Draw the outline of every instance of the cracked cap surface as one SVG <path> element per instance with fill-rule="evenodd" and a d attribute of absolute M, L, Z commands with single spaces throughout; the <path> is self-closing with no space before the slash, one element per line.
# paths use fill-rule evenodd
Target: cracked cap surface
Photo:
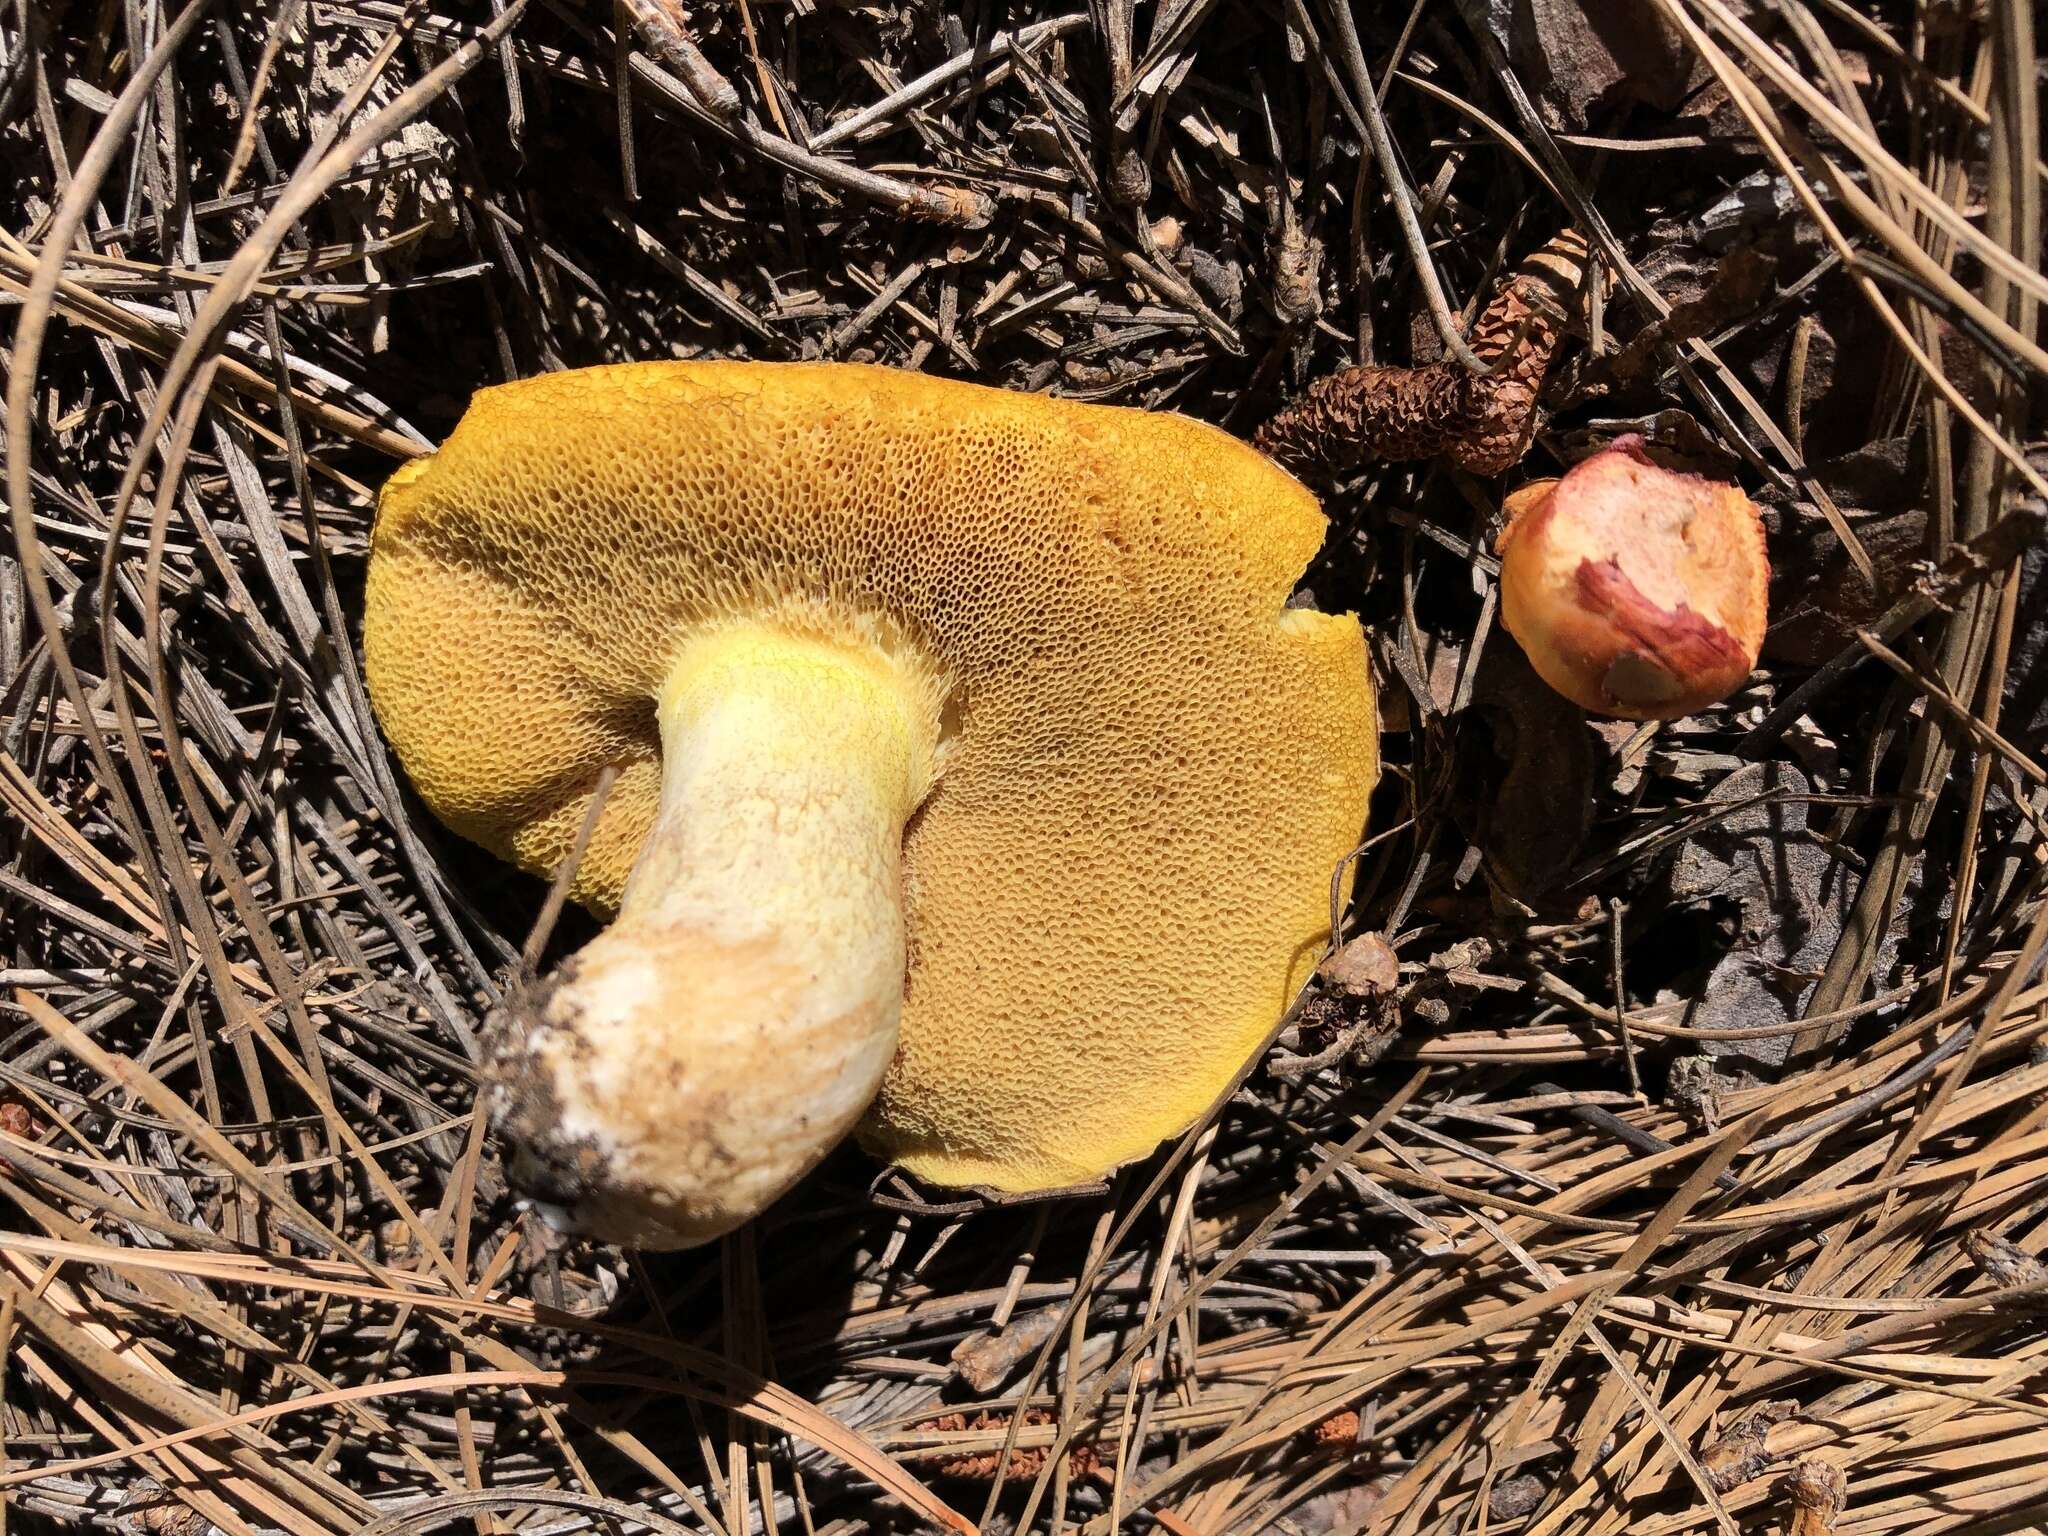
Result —
<path fill-rule="evenodd" d="M 369 567 L 364 639 L 370 691 L 388 736 L 426 802 L 454 830 L 543 876 L 567 855 L 601 770 L 621 770 L 573 887 L 577 900 L 608 916 L 657 809 L 659 766 L 653 702 L 669 662 L 704 627 L 743 616 L 864 643 L 917 646 L 943 678 L 950 698 L 942 774 L 905 832 L 903 889 L 910 950 L 899 1051 L 860 1139 L 933 1182 L 1029 1191 L 1093 1179 L 1189 1125 L 1274 1024 L 1323 942 L 1334 866 L 1358 841 L 1377 768 L 1376 715 L 1357 621 L 1283 607 L 1325 530 L 1313 497 L 1254 451 L 1214 428 L 1178 416 L 1074 403 L 855 365 L 652 362 L 559 373 L 481 392 L 442 449 L 397 471 L 382 494 Z"/>

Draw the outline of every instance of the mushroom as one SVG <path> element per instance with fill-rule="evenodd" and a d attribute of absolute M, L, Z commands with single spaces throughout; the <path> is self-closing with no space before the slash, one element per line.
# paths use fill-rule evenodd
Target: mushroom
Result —
<path fill-rule="evenodd" d="M 1325 946 L 1334 870 L 1357 842 L 1377 767 L 1374 703 L 1357 620 L 1286 605 L 1326 526 L 1311 495 L 1257 453 L 1214 428 L 1172 415 L 1082 405 L 848 364 L 646 363 L 559 373 L 480 392 L 443 448 L 396 471 L 382 493 L 369 566 L 364 641 L 370 692 L 389 739 L 427 805 L 454 830 L 529 870 L 547 874 L 568 858 L 605 770 L 618 773 L 575 871 L 570 894 L 612 924 L 543 981 L 513 990 L 490 1024 L 485 1105 L 512 1145 L 511 1176 L 560 1226 L 645 1247 L 684 1247 L 732 1229 L 784 1192 L 847 1133 L 931 1183 L 1031 1192 L 1093 1179 L 1190 1125 L 1269 1031 Z"/>
<path fill-rule="evenodd" d="M 1502 620 L 1545 683 L 1589 711 L 1635 719 L 1675 719 L 1720 700 L 1742 685 L 1756 665 L 1767 619 L 1768 557 L 1760 514 L 1741 490 L 1656 465 L 1637 436 L 1627 434 L 1557 479 L 1532 482 L 1508 496 L 1499 540 Z"/>

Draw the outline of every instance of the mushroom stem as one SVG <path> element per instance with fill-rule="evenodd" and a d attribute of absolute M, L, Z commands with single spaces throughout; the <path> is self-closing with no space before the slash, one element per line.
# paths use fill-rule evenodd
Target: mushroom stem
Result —
<path fill-rule="evenodd" d="M 930 670 L 895 646 L 838 643 L 751 624 L 720 629 L 687 645 L 659 687 L 658 716 L 663 762 L 659 813 L 627 881 L 617 920 L 548 979 L 509 1002 L 491 1044 L 492 1117 L 515 1145 L 511 1175 L 558 1226 L 644 1248 L 688 1247 L 740 1226 L 805 1174 L 846 1134 L 873 1098 L 895 1050 L 906 964 L 899 867 L 905 822 L 931 785 L 939 743 L 940 690 Z"/>

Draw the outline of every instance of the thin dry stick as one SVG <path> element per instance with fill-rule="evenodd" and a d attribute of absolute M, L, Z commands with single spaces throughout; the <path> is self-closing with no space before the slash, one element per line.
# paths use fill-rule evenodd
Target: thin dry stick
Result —
<path fill-rule="evenodd" d="M 1465 373 L 1484 378 L 1500 365 L 1498 355 L 1489 356 L 1476 339 L 1469 345 L 1459 332 L 1434 267 L 1412 192 L 1396 156 L 1369 69 L 1365 63 L 1349 0 L 1334 0 L 1329 9 L 1335 21 L 1347 75 L 1356 94 L 1364 132 L 1383 181 L 1389 188 L 1398 224 L 1423 291 L 1426 307 L 1451 360 Z"/>
<path fill-rule="evenodd" d="M 737 118 L 743 105 L 735 86 L 714 68 L 696 44 L 678 0 L 620 0 L 641 35 L 672 68 L 704 109 L 725 122 Z"/>
<path fill-rule="evenodd" d="M 944 225 L 968 229 L 984 228 L 994 216 L 992 199 L 971 187 L 914 182 L 853 166 L 818 154 L 750 122 L 743 116 L 724 120 L 704 108 L 693 93 L 647 59 L 635 54 L 628 62 L 632 73 L 676 104 L 701 115 L 701 119 L 767 159 L 836 190 L 898 209 L 907 215 Z"/>

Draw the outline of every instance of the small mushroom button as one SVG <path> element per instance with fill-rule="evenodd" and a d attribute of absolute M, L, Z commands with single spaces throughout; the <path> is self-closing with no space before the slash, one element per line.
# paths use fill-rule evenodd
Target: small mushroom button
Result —
<path fill-rule="evenodd" d="M 1534 481 L 1508 496 L 1498 547 L 1503 621 L 1545 683 L 1591 712 L 1637 719 L 1674 719 L 1716 703 L 1742 685 L 1756 665 L 1766 625 L 1769 570 L 1764 532 L 1757 509 L 1739 489 L 1661 467 L 1649 458 L 1638 437 L 1624 436 L 1555 480 Z"/>

